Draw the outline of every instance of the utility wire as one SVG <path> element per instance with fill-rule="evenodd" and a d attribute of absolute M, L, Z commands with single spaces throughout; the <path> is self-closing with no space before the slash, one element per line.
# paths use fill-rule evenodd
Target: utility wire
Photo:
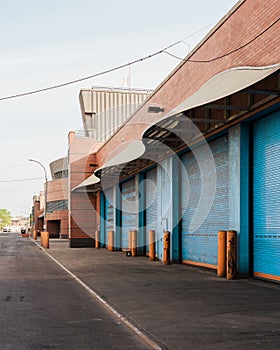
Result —
<path fill-rule="evenodd" d="M 83 81 L 97 77 L 103 75 L 113 72 L 134 64 L 144 61 L 160 54 L 174 46 L 180 43 L 182 41 L 178 41 L 156 52 L 146 56 L 124 64 L 112 68 L 92 75 L 80 78 L 67 82 L 43 88 L 22 93 L 21 93 L 0 98 L 0 101 L 21 97 L 51 90 L 63 87 L 77 83 Z"/>
<path fill-rule="evenodd" d="M 38 93 L 55 89 L 74 84 L 83 81 L 107 74 L 137 63 L 142 62 L 155 56 L 160 54 L 173 47 L 179 44 L 180 43 L 184 43 L 184 40 L 197 34 L 211 26 L 217 22 L 215 22 L 210 23 L 210 24 L 191 34 L 186 36 L 180 40 L 171 44 L 164 48 L 154 53 L 144 57 L 122 65 L 103 71 L 92 75 L 80 78 L 67 82 L 55 85 L 40 89 L 33 90 L 29 91 L 0 98 L 0 101 L 11 99 L 19 97 L 22 97 Z"/>
<path fill-rule="evenodd" d="M 164 53 L 168 55 L 181 61 L 187 61 L 187 59 L 182 58 L 175 55 L 167 51 L 164 51 Z"/>
<path fill-rule="evenodd" d="M 104 75 L 121 69 L 149 59 L 160 54 L 164 53 L 169 55 L 182 61 L 186 61 L 198 63 L 207 63 L 215 61 L 230 55 L 242 49 L 252 43 L 266 32 L 278 22 L 279 22 L 280 18 L 278 19 L 252 39 L 237 48 L 226 53 L 222 55 L 211 58 L 206 60 L 184 59 L 178 57 L 168 52 L 167 50 L 183 42 L 188 36 L 178 41 L 173 43 L 166 47 L 162 49 L 144 57 L 137 59 L 128 63 L 123 64 L 101 72 L 84 77 L 80 78 L 74 80 L 40 89 L 33 90 L 0 98 L 0 101 L 21 97 L 39 93 L 59 88 L 74 84 L 83 81 Z M 198 30 L 194 35 L 199 32 Z M 205 28 L 201 29 L 200 31 L 205 29 Z"/>
<path fill-rule="evenodd" d="M 244 48 L 249 45 L 256 40 L 265 33 L 271 28 L 278 22 L 280 21 L 280 18 L 274 21 L 274 22 L 261 32 L 253 38 L 247 42 L 243 44 L 237 48 L 230 51 L 222 55 L 211 58 L 206 60 L 202 60 L 188 59 L 181 58 L 165 50 L 164 53 L 179 60 L 183 61 L 187 62 L 185 61 L 196 63 L 207 63 L 215 61 L 230 55 Z"/>

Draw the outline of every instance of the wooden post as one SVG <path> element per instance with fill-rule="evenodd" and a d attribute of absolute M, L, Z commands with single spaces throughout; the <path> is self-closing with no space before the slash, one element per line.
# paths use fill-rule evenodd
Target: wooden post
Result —
<path fill-rule="evenodd" d="M 132 256 L 137 256 L 137 232 L 136 230 L 132 230 L 131 233 L 131 252 Z"/>
<path fill-rule="evenodd" d="M 49 249 L 49 232 L 45 231 L 41 231 L 41 246 L 46 249 Z"/>
<path fill-rule="evenodd" d="M 227 263 L 226 261 L 227 269 L 227 273 L 226 278 L 229 279 L 235 279 L 237 276 L 237 269 L 236 265 L 237 259 L 237 232 L 233 230 L 229 230 L 231 231 L 227 231 Z"/>
<path fill-rule="evenodd" d="M 113 250 L 114 252 L 114 231 L 109 231 L 108 234 L 108 250 L 112 252 Z"/>
<path fill-rule="evenodd" d="M 155 248 L 155 232 L 154 230 L 150 230 L 149 233 L 149 255 L 150 261 L 154 261 L 156 260 L 155 253 L 156 249 Z"/>
<path fill-rule="evenodd" d="M 100 232 L 101 231 L 97 230 L 95 232 L 95 248 L 98 248 L 96 249 L 100 248 Z"/>
<path fill-rule="evenodd" d="M 36 242 L 37 238 L 37 230 L 33 230 L 33 238 Z"/>
<path fill-rule="evenodd" d="M 170 232 L 168 231 L 164 231 L 164 252 L 163 263 L 166 264 L 170 264 Z"/>
<path fill-rule="evenodd" d="M 226 275 L 226 238 L 227 234 L 226 231 L 222 230 L 218 232 L 218 261 L 217 276 L 220 277 L 225 277 Z"/>

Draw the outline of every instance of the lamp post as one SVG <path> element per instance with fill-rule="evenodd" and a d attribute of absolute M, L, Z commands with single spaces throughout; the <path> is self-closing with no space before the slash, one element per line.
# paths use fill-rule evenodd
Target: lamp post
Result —
<path fill-rule="evenodd" d="M 44 205 L 44 217 L 45 225 L 47 225 L 46 215 L 47 213 L 47 192 L 48 188 L 47 177 L 47 172 L 45 166 L 40 162 L 36 160 L 32 159 L 28 159 L 28 161 L 34 162 L 38 164 L 43 168 L 45 177 L 45 183 L 44 194 L 45 198 Z M 46 228 L 45 229 L 46 231 Z"/>

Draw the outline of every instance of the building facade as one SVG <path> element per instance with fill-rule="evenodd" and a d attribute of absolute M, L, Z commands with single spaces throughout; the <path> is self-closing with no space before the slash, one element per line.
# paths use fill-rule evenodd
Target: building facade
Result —
<path fill-rule="evenodd" d="M 98 207 L 98 203 L 96 192 L 88 190 L 78 191 L 73 191 L 74 188 L 82 183 L 86 183 L 87 179 L 97 167 L 96 155 L 98 151 L 133 113 L 137 110 L 150 94 L 149 90 L 122 89 L 93 87 L 92 89 L 82 90 L 79 97 L 83 124 L 83 132 L 75 132 L 71 131 L 68 136 L 68 202 L 69 206 L 68 217 L 68 234 L 70 247 L 93 247 L 94 243 L 94 235 L 97 225 L 98 219 L 92 209 Z"/>
<path fill-rule="evenodd" d="M 142 256 L 149 252 L 148 232 L 154 229 L 156 238 L 156 253 L 159 260 L 163 260 L 163 233 L 168 230 L 171 235 L 171 261 L 217 269 L 217 235 L 219 230 L 236 230 L 238 239 L 237 256 L 237 273 L 276 281 L 280 281 L 280 246 L 279 195 L 280 181 L 278 167 L 280 156 L 280 100 L 279 96 L 280 80 L 280 49 L 278 44 L 280 29 L 280 8 L 277 0 L 241 0 L 233 8 L 188 55 L 122 126 L 115 130 L 105 142 L 89 152 L 84 147 L 83 164 L 76 163 L 77 169 L 86 169 L 84 176 L 76 177 L 69 189 L 70 195 L 79 198 L 71 209 L 76 211 L 74 221 L 84 234 L 94 242 L 95 232 L 99 232 L 101 245 L 108 248 L 110 235 L 114 234 L 114 250 L 126 250 L 130 245 L 131 231 L 137 231 L 137 253 Z M 87 226 L 81 227 L 79 221 L 83 222 L 83 207 L 91 218 Z"/>
<path fill-rule="evenodd" d="M 63 157 L 54 161 L 50 165 L 51 177 L 52 177 L 51 181 L 48 181 L 47 188 L 46 215 L 46 223 L 47 231 L 49 232 L 50 238 L 68 238 L 68 162 L 67 157 Z"/>

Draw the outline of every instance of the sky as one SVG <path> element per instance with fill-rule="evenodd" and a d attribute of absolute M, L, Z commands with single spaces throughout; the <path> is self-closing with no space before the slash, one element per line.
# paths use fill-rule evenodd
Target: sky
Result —
<path fill-rule="evenodd" d="M 40 162 L 46 167 L 50 181 L 49 162 L 67 155 L 67 135 L 70 130 L 81 130 L 82 122 L 78 98 L 80 89 L 95 86 L 125 87 L 125 81 L 129 73 L 127 68 L 61 88 L 23 97 L 1 100 L 1 98 L 52 86 L 92 75 L 130 62 L 154 53 L 175 42 L 182 41 L 167 51 L 178 57 L 184 58 L 188 53 L 234 5 L 238 0 L 175 0 L 164 2 L 160 0 L 143 0 L 136 2 L 129 0 L 24 0 L 0 1 L 0 40 L 1 44 L 0 67 L 0 148 L 0 208 L 8 209 L 13 216 L 24 216 L 30 213 L 32 205 L 32 197 L 43 189 L 44 177 L 43 169 L 36 163 L 27 161 L 31 158 Z M 148 60 L 131 66 L 131 88 L 155 89 L 181 61 L 162 52 Z"/>

